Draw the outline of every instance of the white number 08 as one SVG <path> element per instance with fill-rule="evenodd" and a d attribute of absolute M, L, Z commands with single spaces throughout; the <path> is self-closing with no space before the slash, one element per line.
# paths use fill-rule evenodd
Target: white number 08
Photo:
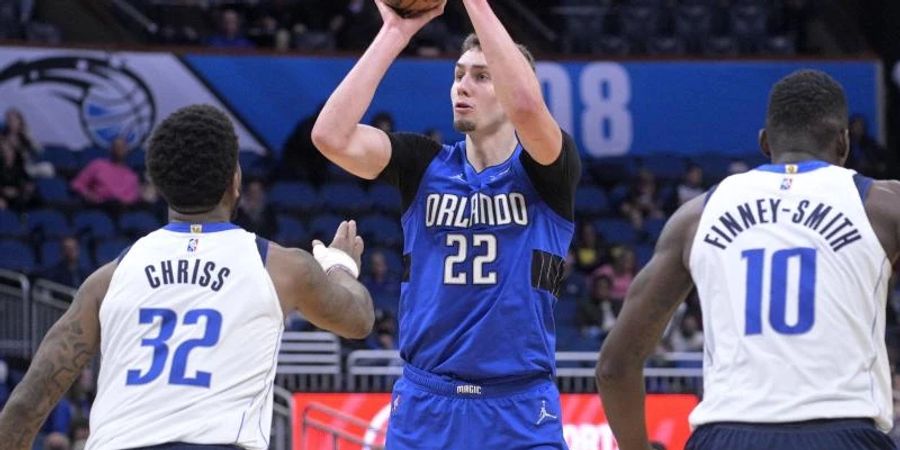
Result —
<path fill-rule="evenodd" d="M 484 273 L 484 265 L 493 262 L 497 256 L 497 244 L 496 237 L 491 234 L 474 234 L 472 238 L 472 247 L 486 247 L 484 254 L 474 257 L 472 264 L 472 283 L 478 285 L 493 284 L 497 283 L 497 274 L 493 271 Z M 468 283 L 468 273 L 464 270 L 455 271 L 453 267 L 465 261 L 468 253 L 468 240 L 466 235 L 458 234 L 447 234 L 446 239 L 446 246 L 456 248 L 456 253 L 446 257 L 444 267 L 444 283 L 451 285 L 464 285 Z"/>

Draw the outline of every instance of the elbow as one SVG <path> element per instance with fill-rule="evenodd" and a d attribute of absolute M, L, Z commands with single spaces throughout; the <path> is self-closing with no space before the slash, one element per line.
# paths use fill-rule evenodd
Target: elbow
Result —
<path fill-rule="evenodd" d="M 354 321 L 345 331 L 345 337 L 351 339 L 364 339 L 372 333 L 374 326 L 375 319 L 374 314 L 374 309 L 372 303 L 371 298 L 367 296 L 367 301 L 362 305 L 361 310 Z"/>
<path fill-rule="evenodd" d="M 312 130 L 311 139 L 315 147 L 324 155 L 334 154 L 338 153 L 343 149 L 347 147 L 348 138 L 345 138 L 329 130 L 327 126 L 323 125 L 317 121 Z"/>

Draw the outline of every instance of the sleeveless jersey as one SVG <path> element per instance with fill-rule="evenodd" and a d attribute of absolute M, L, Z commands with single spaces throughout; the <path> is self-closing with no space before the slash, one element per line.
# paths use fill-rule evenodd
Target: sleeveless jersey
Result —
<path fill-rule="evenodd" d="M 467 160 L 465 141 L 436 148 L 430 161 L 422 162 L 421 179 L 401 219 L 404 236 L 404 254 L 409 272 L 402 283 L 399 313 L 399 344 L 401 355 L 408 364 L 431 373 L 472 381 L 502 381 L 555 372 L 555 335 L 553 309 L 563 274 L 563 263 L 574 232 L 574 223 L 555 211 L 537 189 L 522 160 L 524 151 L 520 144 L 507 161 L 477 172 Z M 573 175 L 569 164 L 567 175 L 555 177 L 550 183 L 557 194 L 571 205 L 570 183 L 573 191 L 580 170 Z M 579 167 L 578 154 L 570 137 L 565 136 L 561 159 Z M 394 152 L 401 152 L 395 138 Z M 399 176 L 416 176 L 408 173 Z"/>
<path fill-rule="evenodd" d="M 177 442 L 197 444 L 232 444 L 248 449 L 268 449 L 273 401 L 273 386 L 284 317 L 271 279 L 264 266 L 268 242 L 228 223 L 197 224 L 173 223 L 138 240 L 120 259 L 100 308 L 101 344 L 102 355 L 97 397 L 91 412 L 88 450 L 114 450 Z"/>
<path fill-rule="evenodd" d="M 885 311 L 891 264 L 865 213 L 863 201 L 871 180 L 846 169 L 818 161 L 795 164 L 770 164 L 726 179 L 709 195 L 690 254 L 690 269 L 699 294 L 703 316 L 705 343 L 703 400 L 690 416 L 692 425 L 726 421 L 771 423 L 833 418 L 871 418 L 885 432 L 892 427 L 891 384 L 885 342 Z"/>

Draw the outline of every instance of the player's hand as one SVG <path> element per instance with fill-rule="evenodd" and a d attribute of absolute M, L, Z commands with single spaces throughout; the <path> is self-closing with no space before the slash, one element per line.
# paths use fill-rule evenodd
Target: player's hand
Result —
<path fill-rule="evenodd" d="M 429 22 L 433 19 L 443 14 L 447 1 L 443 0 L 439 5 L 432 9 L 417 15 L 409 17 L 403 17 L 395 10 L 386 4 L 381 0 L 374 0 L 384 22 L 383 28 L 392 29 L 400 31 L 405 37 L 410 38 Z"/>
<path fill-rule="evenodd" d="M 362 238 L 357 235 L 357 229 L 355 220 L 350 220 L 341 222 L 329 247 L 335 249 L 340 250 L 352 257 L 357 266 L 361 271 L 361 256 L 364 249 L 364 243 Z M 322 244 L 319 240 L 315 240 L 312 246 Z"/>

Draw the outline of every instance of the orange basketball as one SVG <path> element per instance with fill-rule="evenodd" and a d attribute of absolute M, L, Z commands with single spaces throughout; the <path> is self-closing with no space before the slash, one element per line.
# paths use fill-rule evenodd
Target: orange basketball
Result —
<path fill-rule="evenodd" d="M 441 0 L 383 0 L 385 4 L 394 8 L 397 12 L 406 17 L 413 16 L 432 9 L 440 5 Z"/>

